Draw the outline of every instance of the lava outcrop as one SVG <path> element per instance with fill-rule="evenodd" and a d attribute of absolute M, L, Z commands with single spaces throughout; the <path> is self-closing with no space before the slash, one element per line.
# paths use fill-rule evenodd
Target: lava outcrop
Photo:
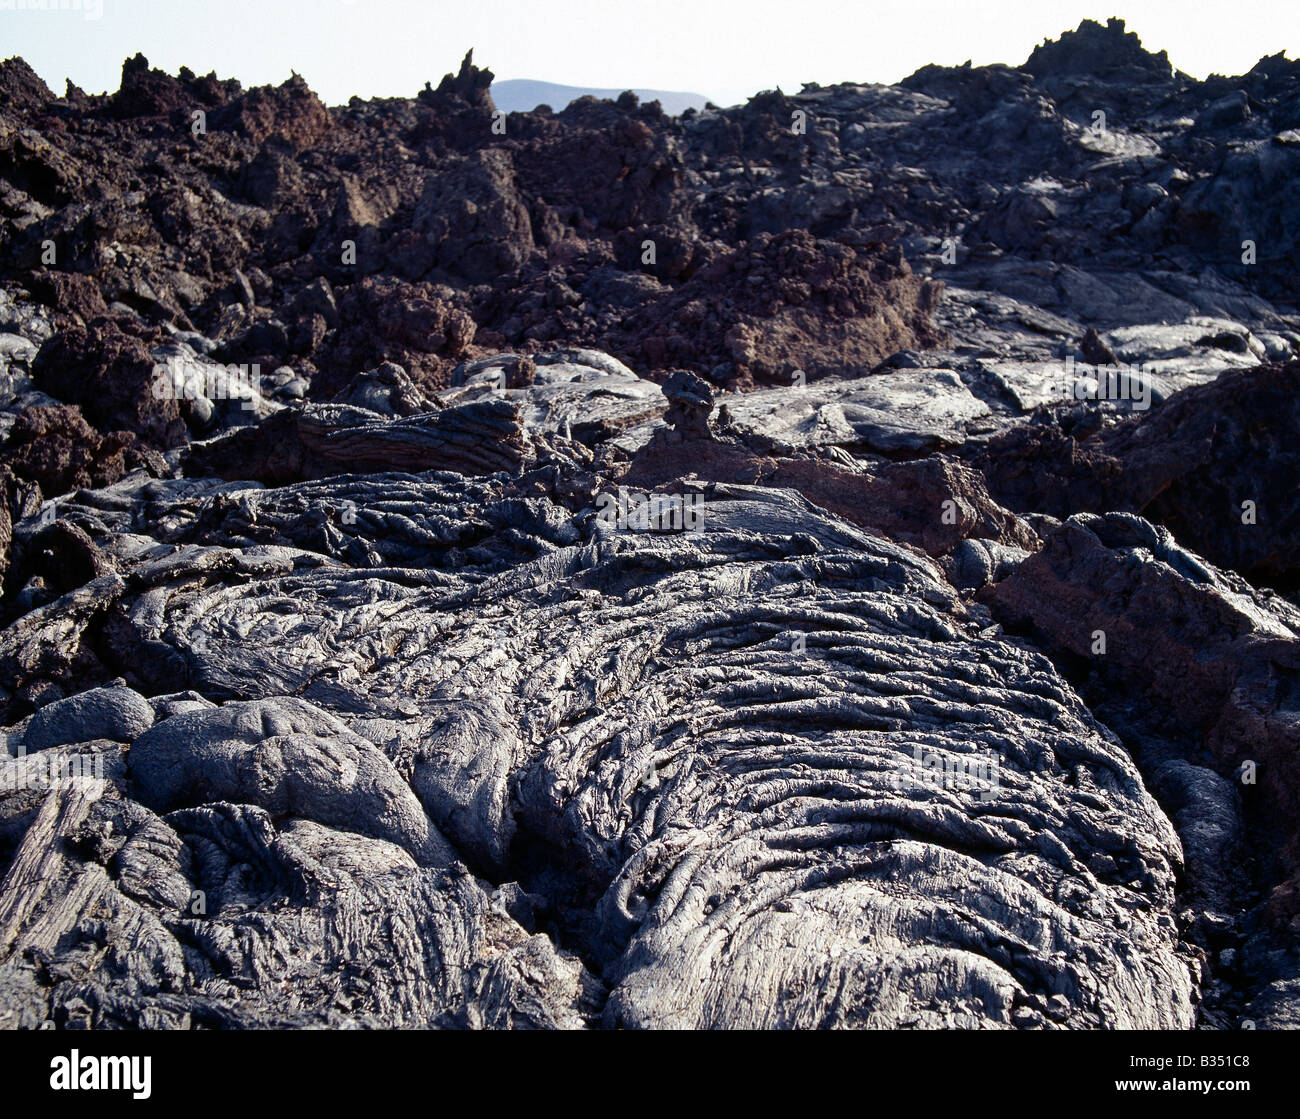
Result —
<path fill-rule="evenodd" d="M 52 92 L 20 58 L 0 65 L 0 1026 L 26 1028 L 1286 1028 L 1300 1026 L 1300 614 L 1296 490 L 1300 344 L 1297 278 L 1300 64 L 1276 54 L 1239 77 L 1190 78 L 1115 21 L 1083 23 L 1017 65 L 926 67 L 897 85 L 814 85 L 672 116 L 632 95 L 504 115 L 474 59 L 410 97 L 324 105 L 298 75 L 273 88 L 127 60 L 115 93 Z"/>

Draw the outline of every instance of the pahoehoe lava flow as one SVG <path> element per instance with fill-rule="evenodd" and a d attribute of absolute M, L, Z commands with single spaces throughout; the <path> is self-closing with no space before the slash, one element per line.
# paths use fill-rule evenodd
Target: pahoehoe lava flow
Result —
<path fill-rule="evenodd" d="M 925 67 L 896 85 L 818 85 L 670 114 L 630 94 L 504 114 L 474 58 L 415 96 L 325 106 L 300 77 L 259 89 L 128 58 L 116 93 L 55 95 L 20 57 L 0 69 L 0 1027 L 1270 1029 L 1300 1026 L 1300 63 L 1275 54 L 1238 77 L 1189 78 L 1112 18 L 1043 43 L 1020 65 Z"/>

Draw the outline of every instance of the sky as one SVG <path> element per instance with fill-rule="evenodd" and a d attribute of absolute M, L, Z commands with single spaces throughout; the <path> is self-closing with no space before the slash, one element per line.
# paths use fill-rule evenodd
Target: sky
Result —
<path fill-rule="evenodd" d="M 896 82 L 926 63 L 1022 63 L 1036 44 L 1077 26 L 1081 19 L 1121 16 L 1149 50 L 1166 50 L 1175 67 L 1195 76 L 1244 73 L 1266 54 L 1300 51 L 1300 0 L 1110 0 L 1107 6 L 1079 0 L 690 0 L 199 0 L 0 0 L 0 58 L 20 54 L 58 95 L 68 77 L 91 94 L 117 89 L 123 60 L 141 51 L 153 66 L 175 73 L 180 66 L 250 85 L 278 84 L 297 71 L 327 104 L 343 104 L 352 96 L 409 96 L 458 66 L 467 49 L 499 79 L 525 78 L 585 87 L 666 89 L 699 93 L 727 106 L 766 88 L 796 91 L 806 82 Z"/>

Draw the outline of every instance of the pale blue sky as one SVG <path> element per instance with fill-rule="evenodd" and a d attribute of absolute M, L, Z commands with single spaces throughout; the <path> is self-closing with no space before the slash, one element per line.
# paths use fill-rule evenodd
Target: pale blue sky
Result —
<path fill-rule="evenodd" d="M 1300 1 L 1130 0 L 1104 6 L 1081 0 L 688 0 L 274 0 L 0 0 L 0 56 L 22 55 L 58 94 L 67 76 L 92 94 L 117 88 L 122 60 L 138 51 L 171 73 L 186 64 L 196 72 L 238 78 L 245 86 L 281 82 L 295 69 L 331 105 L 352 96 L 408 96 L 457 66 L 467 47 L 500 78 L 527 78 L 602 88 L 638 87 L 694 91 L 728 105 L 764 88 L 798 89 L 803 81 L 897 81 L 925 63 L 1022 62 L 1036 43 L 1077 25 L 1080 19 L 1121 15 L 1151 49 L 1166 49 L 1175 66 L 1194 75 L 1245 72 L 1263 55 L 1300 49 Z M 20 10 L 41 2 L 86 8 L 82 11 Z"/>

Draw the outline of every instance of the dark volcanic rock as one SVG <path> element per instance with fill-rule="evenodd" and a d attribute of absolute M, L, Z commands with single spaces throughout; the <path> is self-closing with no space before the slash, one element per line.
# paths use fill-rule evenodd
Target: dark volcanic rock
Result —
<path fill-rule="evenodd" d="M 108 320 L 98 320 L 87 327 L 69 327 L 43 346 L 33 365 L 33 377 L 42 388 L 68 403 L 78 405 L 89 420 L 103 430 L 125 430 L 139 435 L 145 442 L 163 450 L 183 444 L 187 431 L 176 399 L 160 398 L 155 391 L 154 360 L 143 337 L 124 331 Z"/>
<path fill-rule="evenodd" d="M 54 96 L 20 59 L 0 63 L 0 1026 L 30 1027 L 622 1027 L 1273 1028 L 1300 1022 L 1300 611 L 1296 609 L 1300 319 L 1296 268 L 1300 63 L 1275 54 L 1239 77 L 1189 78 L 1114 21 L 1083 24 L 1016 65 L 926 67 L 898 85 L 815 85 L 670 117 L 633 95 L 503 115 L 474 59 L 414 96 L 325 107 L 298 76 L 260 89 L 129 58 L 115 94 Z"/>
<path fill-rule="evenodd" d="M 139 694 L 124 686 L 93 689 L 49 704 L 36 713 L 27 725 L 23 737 L 23 747 L 28 753 L 82 741 L 105 739 L 125 743 L 133 742 L 153 725 L 155 716 L 151 707 Z"/>
<path fill-rule="evenodd" d="M 975 460 L 988 479 L 992 494 L 1013 509 L 1067 516 L 1074 512 L 1132 511 L 1169 527 L 1179 541 L 1215 562 L 1255 579 L 1292 583 L 1300 569 L 1300 493 L 1295 485 L 1300 469 L 1295 437 L 1300 428 L 1300 362 L 1225 373 L 1212 384 L 1187 390 L 1154 411 L 1078 438 L 1050 420 L 1016 429 L 992 441 Z"/>
<path fill-rule="evenodd" d="M 1293 701 L 1300 688 L 1300 612 L 1276 596 L 1262 596 L 1236 575 L 1220 572 L 1179 547 L 1168 532 L 1132 515 L 1075 516 L 1047 536 L 1042 549 L 982 596 L 1007 625 L 1027 628 L 1049 648 L 1088 664 L 1111 688 L 1138 689 L 1149 705 L 1159 705 L 1152 714 L 1190 732 L 1209 749 L 1221 774 L 1241 778 L 1246 766 L 1248 791 L 1259 793 L 1263 816 L 1283 839 L 1282 882 L 1273 893 L 1274 912 L 1283 923 L 1300 913 L 1300 802 L 1296 799 L 1300 786 L 1300 718 Z"/>
<path fill-rule="evenodd" d="M 103 436 L 89 425 L 75 406 L 29 406 L 17 413 L 0 454 L 0 459 L 17 477 L 40 484 L 43 493 L 53 495 L 77 488 L 110 485 L 134 469 L 144 468 L 160 476 L 167 472 L 161 457 L 131 432 L 115 431 Z"/>
<path fill-rule="evenodd" d="M 462 164 L 431 179 L 415 205 L 411 230 L 424 244 L 408 256 L 416 277 L 435 271 L 441 277 L 481 284 L 513 271 L 526 261 L 534 248 L 529 211 L 521 198 L 509 154 L 496 148 L 471 155 Z M 405 257 L 397 262 L 399 268 L 407 266 Z"/>
<path fill-rule="evenodd" d="M 1040 657 L 975 634 L 929 561 L 850 527 L 781 492 L 710 488 L 701 532 L 609 535 L 552 507 L 540 519 L 569 527 L 570 541 L 516 571 L 478 582 L 468 571 L 356 570 L 339 559 L 306 564 L 294 548 L 190 548 L 138 565 L 110 596 L 134 641 L 167 645 L 194 669 L 172 686 L 255 698 L 166 717 L 131 745 L 128 777 L 110 772 L 98 792 L 71 783 L 52 795 L 10 857 L 7 886 L 43 898 L 41 923 L 4 910 L 3 1004 L 13 1020 L 256 1024 L 508 1020 L 520 995 L 507 952 L 502 979 L 483 987 L 483 938 L 529 948 L 542 1022 L 571 1023 L 591 1014 L 610 1026 L 1020 1025 L 1189 1026 L 1195 980 L 1170 920 L 1178 841 L 1128 759 Z M 438 922 L 436 972 L 408 963 L 344 987 L 341 968 L 393 950 L 386 935 L 345 947 L 315 923 L 349 921 L 382 898 L 386 912 L 423 911 L 413 930 Z M 576 960 L 489 907 L 489 886 L 449 858 L 522 887 L 573 940 Z M 88 905 L 104 915 L 113 964 L 77 954 L 53 986 L 33 977 L 31 949 L 75 935 Z M 289 928 L 317 953 L 312 981 L 244 987 Z M 29 617 L 0 636 L 0 661 L 13 666 L 68 612 Z M 475 508 L 442 483 L 406 479 L 423 506 L 465 519 Z M 162 524 L 205 515 L 178 487 L 177 502 L 151 510 Z M 292 489 L 227 494 L 271 510 L 296 500 Z M 362 491 L 338 482 L 318 496 L 336 502 Z M 232 883 L 225 868 L 240 859 L 258 872 Z"/>
<path fill-rule="evenodd" d="M 522 469 L 531 449 L 513 408 L 503 402 L 487 402 L 431 413 L 418 413 L 388 424 L 381 415 L 348 405 L 318 405 L 299 411 L 281 413 L 256 426 L 238 430 L 211 442 L 191 445 L 185 456 L 185 472 L 192 476 L 214 476 L 230 480 L 253 479 L 274 485 L 344 473 L 380 473 L 392 471 L 454 470 L 469 476 Z"/>
<path fill-rule="evenodd" d="M 1152 53 L 1144 49 L 1138 36 L 1126 30 L 1124 20 L 1111 18 L 1104 27 L 1093 20 L 1083 20 L 1076 31 L 1064 33 L 1059 40 L 1045 42 L 1034 50 L 1023 68 L 1041 80 L 1055 76 L 1083 76 L 1103 78 L 1125 82 L 1168 81 L 1174 76 L 1166 52 Z"/>
<path fill-rule="evenodd" d="M 36 73 L 20 58 L 9 58 L 0 63 L 0 98 L 7 109 L 14 111 L 28 110 L 42 107 L 54 100 L 54 95 Z"/>

